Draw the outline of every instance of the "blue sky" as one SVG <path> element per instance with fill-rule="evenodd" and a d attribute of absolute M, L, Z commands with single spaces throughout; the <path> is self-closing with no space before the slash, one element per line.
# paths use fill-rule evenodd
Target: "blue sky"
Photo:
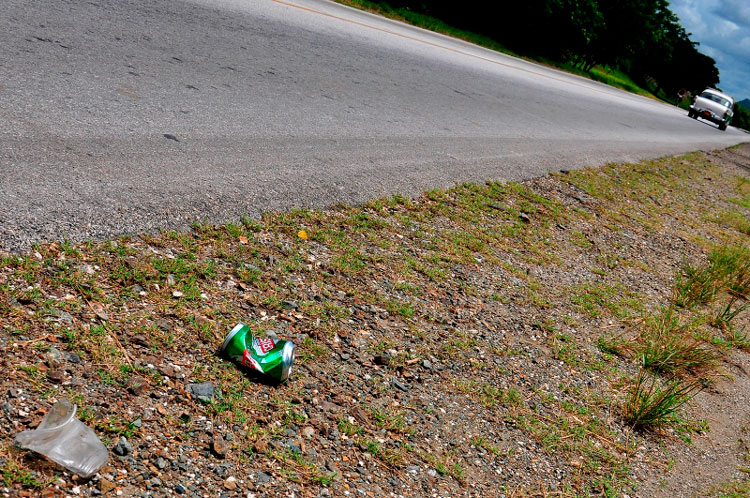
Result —
<path fill-rule="evenodd" d="M 720 72 L 721 88 L 739 100 L 750 98 L 750 0 L 670 0 L 670 8 L 680 19 L 682 25 L 690 35 L 690 39 L 699 42 L 698 50 L 715 59 Z"/>

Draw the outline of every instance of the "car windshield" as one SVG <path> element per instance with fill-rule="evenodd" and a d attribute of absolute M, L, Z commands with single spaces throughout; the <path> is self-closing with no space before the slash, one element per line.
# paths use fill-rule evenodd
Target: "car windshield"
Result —
<path fill-rule="evenodd" d="M 731 102 L 725 98 L 715 94 L 707 92 L 701 93 L 701 97 L 718 103 L 728 108 L 731 107 Z"/>

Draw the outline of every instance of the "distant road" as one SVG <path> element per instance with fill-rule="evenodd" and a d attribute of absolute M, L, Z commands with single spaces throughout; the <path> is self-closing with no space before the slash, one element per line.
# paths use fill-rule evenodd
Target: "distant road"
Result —
<path fill-rule="evenodd" d="M 321 0 L 57 0 L 53 1 L 3 0 L 0 12 L 0 247 L 10 250 L 26 249 L 31 241 L 95 239 L 162 228 L 185 228 L 195 220 L 224 221 L 295 206 L 320 207 L 339 201 L 354 203 L 396 192 L 409 194 L 466 181 L 523 179 L 555 170 L 728 146 L 749 139 L 747 134 L 688 119 L 684 111 L 575 77 Z"/>

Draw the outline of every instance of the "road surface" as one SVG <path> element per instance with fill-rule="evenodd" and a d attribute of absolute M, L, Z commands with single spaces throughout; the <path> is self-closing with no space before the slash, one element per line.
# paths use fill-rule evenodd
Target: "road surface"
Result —
<path fill-rule="evenodd" d="M 165 228 L 185 229 L 196 220 L 220 222 L 292 207 L 321 207 L 337 202 L 355 203 L 397 192 L 409 195 L 458 182 L 521 179 L 557 170 L 733 145 L 749 138 L 735 128 L 721 133 L 713 125 L 688 119 L 684 111 L 573 76 L 321 0 L 4 0 L 0 17 L 0 249 L 23 250 L 33 241 L 97 239 Z"/>

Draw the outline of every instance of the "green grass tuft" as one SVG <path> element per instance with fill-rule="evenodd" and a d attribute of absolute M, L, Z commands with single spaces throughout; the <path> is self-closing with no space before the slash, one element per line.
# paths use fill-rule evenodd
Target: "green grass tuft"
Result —
<path fill-rule="evenodd" d="M 651 429 L 678 422 L 677 409 L 688 401 L 703 388 L 703 383 L 698 380 L 684 381 L 678 378 L 673 378 L 663 383 L 658 380 L 657 376 L 648 374 L 645 369 L 641 369 L 624 407 L 624 419 L 633 427 L 637 429 Z"/>

